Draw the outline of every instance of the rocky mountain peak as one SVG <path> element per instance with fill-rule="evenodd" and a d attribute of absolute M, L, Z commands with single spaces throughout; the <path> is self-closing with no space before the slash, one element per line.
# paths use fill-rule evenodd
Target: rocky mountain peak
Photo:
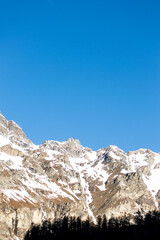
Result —
<path fill-rule="evenodd" d="M 160 205 L 160 154 L 152 152 L 151 150 L 143 149 L 126 153 L 124 151 L 113 145 L 95 151 L 80 144 L 79 140 L 71 138 L 64 142 L 54 141 L 46 141 L 40 145 L 34 145 L 26 136 L 21 128 L 13 121 L 7 121 L 4 116 L 0 112 L 0 239 L 15 240 L 22 240 L 25 233 L 28 230 L 32 223 L 39 224 L 44 220 L 52 220 L 56 217 L 63 217 L 64 215 L 75 216 L 81 216 L 83 220 L 89 215 L 91 219 L 95 222 L 98 215 L 106 214 L 107 217 L 116 216 L 120 216 L 126 213 L 134 214 L 138 210 L 142 208 L 146 211 L 150 210 L 159 209 Z"/>
<path fill-rule="evenodd" d="M 15 144 L 19 146 L 26 147 L 34 144 L 28 139 L 27 138 L 25 134 L 19 125 L 14 122 L 13 120 L 7 121 L 5 117 L 0 112 L 0 132 L 1 140 L 3 135 L 4 139 L 3 141 L 6 143 L 4 144 L 6 144 L 8 140 L 8 144 Z"/>
<path fill-rule="evenodd" d="M 79 139 L 75 139 L 71 137 L 72 138 L 67 139 L 66 143 L 76 144 L 77 145 L 81 145 Z"/>

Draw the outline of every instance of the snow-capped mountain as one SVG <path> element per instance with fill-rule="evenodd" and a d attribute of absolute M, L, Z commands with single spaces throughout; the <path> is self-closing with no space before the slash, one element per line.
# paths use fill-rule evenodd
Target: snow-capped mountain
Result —
<path fill-rule="evenodd" d="M 85 219 L 89 215 L 95 223 L 98 215 L 106 214 L 106 217 L 123 215 L 125 213 L 129 213 L 133 214 L 142 207 L 144 211 L 159 209 L 160 197 L 160 154 L 146 149 L 140 149 L 136 151 L 126 153 L 114 145 L 95 151 L 81 145 L 79 141 L 71 138 L 65 142 L 51 141 L 46 141 L 40 145 L 35 145 L 29 140 L 18 125 L 12 121 L 7 121 L 0 112 L 0 239 L 22 239 L 25 233 L 33 222 L 38 224 L 45 220 L 49 220 L 66 215 L 79 216 Z"/>

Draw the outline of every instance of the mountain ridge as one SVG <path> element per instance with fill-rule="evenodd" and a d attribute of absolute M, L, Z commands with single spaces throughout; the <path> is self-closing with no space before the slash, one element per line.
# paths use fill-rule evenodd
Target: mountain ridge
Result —
<path fill-rule="evenodd" d="M 132 214 L 142 208 L 146 211 L 150 210 L 159 209 L 160 199 L 160 153 L 155 153 L 148 149 L 140 149 L 136 151 L 130 151 L 126 153 L 124 151 L 113 145 L 94 151 L 87 147 L 83 147 L 77 139 L 70 138 L 66 141 L 62 142 L 50 140 L 38 145 L 33 144 L 26 136 L 21 128 L 13 121 L 7 121 L 4 116 L 0 113 L 0 225 L 0 239 L 22 239 L 25 233 L 29 228 L 32 223 L 38 224 L 45 220 L 52 220 L 56 217 L 63 217 L 64 215 L 75 216 L 81 216 L 84 220 L 88 216 L 95 222 L 98 215 L 106 214 L 107 218 L 113 215 L 120 216 L 126 213 Z"/>

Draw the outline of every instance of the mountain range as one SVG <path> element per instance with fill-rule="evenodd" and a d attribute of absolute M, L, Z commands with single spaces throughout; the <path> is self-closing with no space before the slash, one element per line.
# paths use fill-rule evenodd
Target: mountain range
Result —
<path fill-rule="evenodd" d="M 46 219 L 51 221 L 55 218 L 61 218 L 65 216 L 79 216 L 83 219 L 90 217 L 95 224 L 99 215 L 106 215 L 108 219 L 112 216 L 122 216 L 125 214 L 132 214 L 141 209 L 146 212 L 150 210 L 159 209 L 160 203 L 160 154 L 147 149 L 140 149 L 136 151 L 130 151 L 126 153 L 117 147 L 112 145 L 95 151 L 87 147 L 83 147 L 77 139 L 70 138 L 66 141 L 62 142 L 54 141 L 46 141 L 39 145 L 35 145 L 32 141 L 28 139 L 22 129 L 13 121 L 7 121 L 5 117 L 0 112 L 0 240 L 22 240 L 25 234 L 32 224 L 39 224 Z"/>

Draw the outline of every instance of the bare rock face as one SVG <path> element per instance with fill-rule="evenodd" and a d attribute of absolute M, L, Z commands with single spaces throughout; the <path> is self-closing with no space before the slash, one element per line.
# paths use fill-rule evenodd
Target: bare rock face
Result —
<path fill-rule="evenodd" d="M 97 216 L 105 214 L 108 218 L 112 216 L 120 216 L 126 213 L 134 214 L 138 210 L 142 208 L 146 212 L 150 210 L 159 209 L 160 199 L 160 154 L 144 149 L 126 153 L 114 145 L 96 151 L 83 147 L 78 140 L 71 138 L 65 142 L 51 141 L 46 141 L 42 144 L 38 146 L 33 144 L 26 136 L 18 125 L 12 121 L 7 121 L 0 112 L 0 240 L 21 240 L 32 224 L 40 224 L 44 220 L 48 220 L 52 221 L 55 217 L 72 216 L 81 216 L 83 220 L 89 215 L 95 223 Z"/>

